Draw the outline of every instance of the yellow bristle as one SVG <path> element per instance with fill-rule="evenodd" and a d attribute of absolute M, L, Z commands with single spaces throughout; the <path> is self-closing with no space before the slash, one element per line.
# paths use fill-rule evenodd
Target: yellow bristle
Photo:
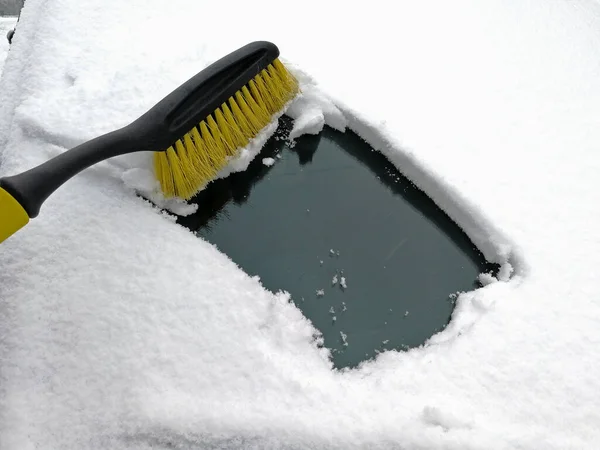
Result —
<path fill-rule="evenodd" d="M 174 151 L 171 146 L 167 151 L 163 152 L 156 152 L 154 155 L 154 164 L 155 174 L 163 192 L 166 197 L 170 197 L 175 195 L 173 184 L 172 175 L 168 162 L 167 157 L 168 151 Z"/>
<path fill-rule="evenodd" d="M 195 194 L 197 180 L 194 175 L 198 169 L 194 167 L 191 159 L 188 156 L 188 149 L 190 149 L 189 145 L 185 145 L 181 140 L 177 140 L 175 145 L 176 155 L 179 161 L 180 173 L 178 174 L 179 178 L 174 178 L 175 182 L 175 186 L 176 196 L 183 198 Z"/>
<path fill-rule="evenodd" d="M 273 115 L 279 113 L 282 109 L 299 91 L 298 82 L 277 58 L 212 113 L 165 151 L 155 153 L 154 166 L 157 179 L 165 196 L 189 199 L 213 179 L 222 168 L 227 164 L 230 157 L 236 156 L 239 149 L 244 147 L 265 127 L 271 122 Z"/>
<path fill-rule="evenodd" d="M 173 195 L 178 197 L 180 188 L 184 183 L 184 179 L 185 179 L 181 165 L 181 159 L 174 149 L 171 146 L 167 153 L 167 159 L 171 172 L 173 185 L 172 187 Z M 180 142 L 178 141 L 176 145 Z"/>
<path fill-rule="evenodd" d="M 235 152 L 238 147 L 238 140 L 233 129 L 227 122 L 220 107 L 215 110 L 215 117 L 217 126 L 221 132 L 222 138 L 227 144 L 226 149 L 227 156 L 233 156 Z"/>
<path fill-rule="evenodd" d="M 246 146 L 249 141 L 249 137 L 245 136 L 242 131 L 236 123 L 233 114 L 225 102 L 221 106 L 221 110 L 223 111 L 223 115 L 225 120 L 229 126 L 232 134 L 233 143 L 236 145 L 236 148 L 241 148 Z"/>
<path fill-rule="evenodd" d="M 273 100 L 276 105 L 284 104 L 284 99 L 282 95 L 283 87 L 280 82 L 278 83 L 279 80 L 274 77 L 267 68 L 263 72 L 263 78 L 267 86 L 269 93 Z M 269 66 L 270 69 L 273 66 Z"/>
<path fill-rule="evenodd" d="M 255 117 L 258 122 L 259 129 L 262 128 L 264 123 L 269 121 L 270 116 L 260 98 L 259 101 L 255 100 L 249 90 L 245 85 L 241 90 L 241 95 L 242 93 L 244 99 L 252 111 Z"/>
<path fill-rule="evenodd" d="M 263 78 L 263 73 L 267 74 L 265 70 L 264 70 L 256 76 L 254 80 L 259 91 L 266 106 L 268 111 L 272 111 L 277 108 L 277 104 L 274 98 L 270 95 L 269 88 L 265 82 Z"/>
<path fill-rule="evenodd" d="M 236 103 L 239 107 L 250 128 L 253 135 L 255 135 L 259 132 L 262 127 L 260 120 L 255 115 L 251 109 L 246 102 L 241 92 L 239 90 L 235 95 Z"/>
<path fill-rule="evenodd" d="M 234 98 L 232 96 L 229 100 L 229 104 L 233 117 L 233 123 L 237 125 L 240 129 L 244 136 L 248 136 L 249 137 L 253 136 L 255 132 L 253 130 L 247 119 Z"/>
<path fill-rule="evenodd" d="M 254 79 L 253 79 L 248 84 L 250 92 L 253 98 L 257 104 L 260 109 L 264 111 L 267 116 L 269 115 L 269 110 L 267 106 L 264 101 L 263 97 L 259 91 L 256 83 Z"/>
<path fill-rule="evenodd" d="M 201 157 L 206 154 L 202 149 L 202 142 L 195 143 L 193 137 L 193 132 L 185 134 L 183 141 L 186 153 L 186 158 L 189 169 L 188 177 L 189 183 L 186 187 L 186 195 L 181 198 L 187 198 L 192 196 L 197 192 L 198 188 L 204 185 L 207 177 L 211 176 L 211 172 L 207 169 L 211 166 L 209 159 Z"/>
<path fill-rule="evenodd" d="M 213 163 L 210 157 L 206 144 L 203 140 L 197 127 L 194 127 L 190 133 L 189 133 L 195 149 L 193 155 L 197 169 L 198 178 L 205 181 L 199 183 L 199 187 L 202 187 L 212 177 L 214 172 Z"/>
<path fill-rule="evenodd" d="M 226 159 L 224 152 L 222 152 L 222 148 L 216 140 L 214 139 L 209 130 L 206 121 L 202 121 L 199 126 L 201 138 L 204 145 L 206 149 L 206 153 L 212 162 L 212 167 L 218 168 Z"/>
<path fill-rule="evenodd" d="M 223 161 L 227 160 L 231 150 L 235 150 L 235 148 L 226 137 L 227 130 L 222 130 L 218 125 L 211 115 L 209 115 L 206 120 L 209 129 L 216 143 L 219 147 L 219 154 L 215 155 L 219 161 Z"/>
<path fill-rule="evenodd" d="M 285 67 L 278 58 L 273 62 L 273 66 L 276 70 L 276 72 L 279 77 L 284 83 L 287 90 L 289 94 L 294 95 L 298 87 L 298 82 Z"/>

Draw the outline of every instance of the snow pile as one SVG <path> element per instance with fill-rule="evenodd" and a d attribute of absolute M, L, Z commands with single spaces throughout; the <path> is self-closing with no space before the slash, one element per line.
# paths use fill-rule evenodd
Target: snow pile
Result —
<path fill-rule="evenodd" d="M 350 127 L 390 159 L 456 221 L 488 258 L 503 265 L 497 280 L 484 275 L 485 288 L 458 295 L 452 322 L 425 347 L 405 353 L 387 351 L 355 371 L 335 372 L 314 336 L 315 330 L 285 294 L 268 292 L 215 248 L 181 228 L 135 194 L 132 184 L 142 188 L 149 155 L 144 153 L 98 165 L 65 185 L 46 203 L 39 218 L 3 244 L 0 254 L 0 445 L 1 449 L 300 448 L 409 448 L 413 449 L 595 448 L 599 440 L 600 356 L 594 350 L 600 339 L 600 285 L 594 268 L 600 266 L 600 157 L 600 8 L 592 0 L 515 2 L 463 0 L 401 3 L 371 2 L 368 8 L 311 0 L 286 12 L 276 0 L 263 0 L 253 9 L 217 2 L 170 1 L 168 12 L 160 0 L 28 0 L 0 84 L 0 171 L 5 174 L 23 170 L 79 142 L 128 123 L 203 66 L 252 39 L 274 40 L 303 83 L 304 95 L 289 107 L 297 133 L 317 133 L 323 126 Z M 252 156 L 250 150 L 232 170 L 241 170 Z"/>

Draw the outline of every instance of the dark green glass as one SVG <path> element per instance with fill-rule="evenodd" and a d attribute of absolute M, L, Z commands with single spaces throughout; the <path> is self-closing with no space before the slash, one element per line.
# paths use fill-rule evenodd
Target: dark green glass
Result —
<path fill-rule="evenodd" d="M 212 183 L 193 200 L 199 204 L 198 212 L 190 217 L 179 218 L 179 222 L 218 247 L 249 274 L 260 276 L 263 286 L 275 292 L 281 290 L 289 292 L 293 301 L 323 334 L 324 345 L 332 350 L 333 362 L 336 368 L 353 367 L 386 349 L 401 350 L 419 346 L 448 323 L 453 309 L 451 294 L 475 288 L 478 273 L 496 270 L 483 257 L 457 225 L 448 218 L 428 197 L 408 180 L 383 156 L 350 131 L 341 133 L 326 127 L 320 135 L 302 136 L 292 147 L 286 139 L 290 124 L 288 119 L 283 119 L 277 132 L 246 171 Z M 275 158 L 274 166 L 263 165 L 262 158 Z M 340 284 L 343 276 L 346 288 Z"/>

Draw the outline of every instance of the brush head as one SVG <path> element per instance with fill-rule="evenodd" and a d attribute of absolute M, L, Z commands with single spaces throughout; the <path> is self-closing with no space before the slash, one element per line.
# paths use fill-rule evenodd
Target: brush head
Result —
<path fill-rule="evenodd" d="M 155 173 L 165 197 L 175 197 L 189 199 L 211 181 L 233 156 L 272 121 L 272 117 L 281 111 L 284 107 L 298 92 L 298 82 L 278 59 L 279 51 L 275 45 L 267 42 L 255 42 L 235 51 L 208 67 L 168 96 L 139 120 L 143 124 L 163 122 L 153 130 L 162 130 L 161 134 L 154 133 L 149 146 L 155 151 L 154 162 Z"/>

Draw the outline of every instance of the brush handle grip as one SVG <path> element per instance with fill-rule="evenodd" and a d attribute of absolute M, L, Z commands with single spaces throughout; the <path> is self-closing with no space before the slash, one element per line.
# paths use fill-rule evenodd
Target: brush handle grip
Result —
<path fill-rule="evenodd" d="M 134 139 L 135 134 L 126 127 L 95 138 L 69 150 L 47 161 L 40 165 L 20 174 L 6 177 L 0 179 L 0 187 L 10 194 L 24 209 L 30 218 L 36 217 L 44 201 L 65 182 L 83 170 L 103 160 L 139 149 Z"/>
<path fill-rule="evenodd" d="M 26 225 L 29 221 L 29 217 L 25 210 L 13 196 L 0 187 L 0 242 L 2 242 Z"/>

